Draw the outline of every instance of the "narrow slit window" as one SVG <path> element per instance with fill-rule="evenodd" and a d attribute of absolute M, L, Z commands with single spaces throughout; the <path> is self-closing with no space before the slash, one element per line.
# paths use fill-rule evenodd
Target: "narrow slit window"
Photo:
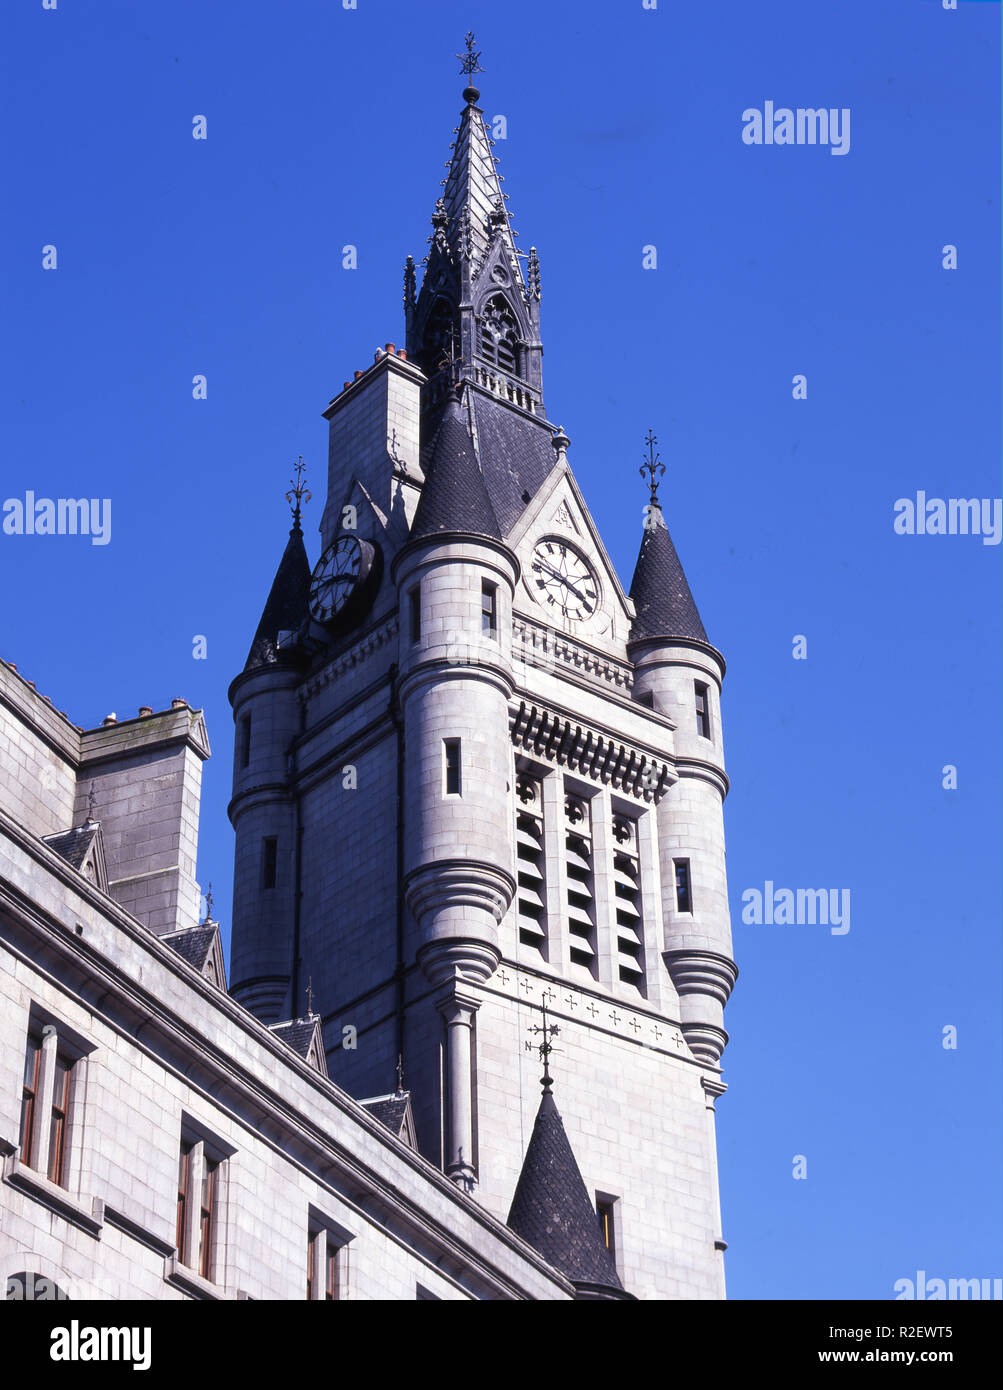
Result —
<path fill-rule="evenodd" d="M 692 913 L 692 904 L 689 860 L 674 860 L 677 909 L 679 912 Z"/>
<path fill-rule="evenodd" d="M 460 739 L 446 739 L 444 743 L 445 785 L 445 794 L 459 796 L 462 788 L 461 750 Z"/>
<path fill-rule="evenodd" d="M 698 734 L 705 738 L 711 738 L 710 725 L 709 694 L 707 685 L 697 682 L 695 686 L 695 702 L 697 729 Z"/>
<path fill-rule="evenodd" d="M 262 876 L 262 886 L 264 890 L 274 889 L 276 885 L 277 871 L 277 838 L 267 837 L 263 841 Z"/>
<path fill-rule="evenodd" d="M 482 581 L 482 634 L 493 639 L 497 639 L 497 586 L 487 581 Z"/>
<path fill-rule="evenodd" d="M 410 640 L 413 645 L 421 640 L 421 594 L 420 585 L 409 591 L 409 622 Z"/>
<path fill-rule="evenodd" d="M 240 721 L 240 768 L 247 768 L 250 761 L 251 729 L 251 715 L 244 715 Z"/>
<path fill-rule="evenodd" d="M 615 1261 L 616 1255 L 615 1222 L 615 1200 L 599 1198 L 596 1206 L 601 1242 Z"/>

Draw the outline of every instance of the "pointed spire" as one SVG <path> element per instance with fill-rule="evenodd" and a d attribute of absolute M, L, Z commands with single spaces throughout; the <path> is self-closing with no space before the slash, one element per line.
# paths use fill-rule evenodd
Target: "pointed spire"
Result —
<path fill-rule="evenodd" d="M 297 630 L 307 617 L 311 573 L 299 520 L 299 498 L 293 513 L 293 525 L 250 648 L 244 670 L 249 670 L 274 663 L 281 658 L 277 644 L 279 632 Z"/>
<path fill-rule="evenodd" d="M 637 609 L 629 640 L 633 642 L 658 638 L 682 638 L 706 643 L 708 639 L 665 521 L 658 496 L 659 481 L 666 470 L 656 449 L 657 439 L 649 429 L 645 440 L 647 455 L 639 471 L 643 477 L 647 475 L 650 500 L 645 509 L 644 531 L 629 593 Z"/>
<path fill-rule="evenodd" d="M 597 1217 L 569 1141 L 551 1089 L 549 1070 L 545 1070 L 545 1087 L 508 1218 L 507 1225 L 531 1245 L 553 1266 L 578 1286 L 584 1295 L 601 1298 L 627 1298 L 610 1254 L 602 1239 Z"/>
<path fill-rule="evenodd" d="M 410 534 L 412 540 L 428 538 L 440 533 L 462 533 L 500 539 L 500 531 L 476 454 L 466 409 L 462 401 L 462 387 L 454 385 L 435 437 L 425 483 L 415 513 Z"/>

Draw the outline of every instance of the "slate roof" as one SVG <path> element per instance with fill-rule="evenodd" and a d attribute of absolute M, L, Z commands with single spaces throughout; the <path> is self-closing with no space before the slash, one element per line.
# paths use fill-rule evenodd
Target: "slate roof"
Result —
<path fill-rule="evenodd" d="M 397 1137 L 401 1137 L 408 1109 L 409 1093 L 405 1093 L 360 1102 L 366 1110 L 389 1129 Z"/>
<path fill-rule="evenodd" d="M 218 929 L 214 923 L 184 929 L 180 932 L 171 934 L 163 939 L 184 959 L 196 969 L 200 971 L 204 968 L 211 950 L 214 938 Z"/>
<path fill-rule="evenodd" d="M 430 538 L 436 534 L 456 532 L 500 539 L 500 531 L 470 433 L 465 406 L 454 396 L 447 404 L 431 445 L 424 486 L 415 513 L 410 533 L 411 540 Z"/>
<path fill-rule="evenodd" d="M 656 525 L 645 528 L 630 590 L 637 613 L 631 628 L 630 641 L 678 637 L 707 642 L 707 636 L 660 508 L 656 506 L 651 515 Z"/>
<path fill-rule="evenodd" d="M 296 629 L 307 615 L 311 573 L 301 531 L 297 525 L 291 531 L 251 646 L 244 669 L 248 670 L 273 663 L 279 659 L 276 644 L 279 631 Z"/>
<path fill-rule="evenodd" d="M 465 219 L 466 223 L 470 259 L 476 264 L 485 258 L 490 244 L 487 229 L 488 217 L 499 201 L 504 208 L 504 199 L 482 112 L 475 104 L 480 93 L 471 87 L 464 95 L 472 94 L 461 116 L 442 196 L 451 226 L 456 227 Z M 507 214 L 501 229 L 509 259 L 521 281 L 522 274 Z"/>
<path fill-rule="evenodd" d="M 553 435 L 550 425 L 519 414 L 514 409 L 479 392 L 471 392 L 473 416 L 477 433 L 479 458 L 487 489 L 503 536 L 509 534 L 522 514 L 529 499 L 535 495 L 556 463 L 556 455 L 552 442 Z"/>
<path fill-rule="evenodd" d="M 80 871 L 99 831 L 99 824 L 95 822 L 88 822 L 72 829 L 43 837 L 44 842 L 64 858 L 71 866 Z"/>
<path fill-rule="evenodd" d="M 597 1217 L 573 1153 L 552 1094 L 548 1091 L 543 1095 L 508 1218 L 509 1227 L 534 1247 L 549 1263 L 574 1282 L 619 1290 L 623 1289 L 612 1260 L 602 1241 Z"/>
<path fill-rule="evenodd" d="M 307 1058 L 316 1030 L 317 1022 L 316 1018 L 307 1018 L 288 1021 L 271 1026 L 270 1031 L 295 1050 L 300 1057 Z"/>

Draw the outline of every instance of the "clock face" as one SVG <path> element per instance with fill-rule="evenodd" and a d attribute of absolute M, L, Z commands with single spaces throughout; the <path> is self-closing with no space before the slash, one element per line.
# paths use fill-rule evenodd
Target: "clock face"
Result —
<path fill-rule="evenodd" d="M 311 581 L 309 604 L 312 617 L 320 623 L 329 624 L 343 614 L 352 599 L 357 596 L 369 577 L 375 552 L 372 545 L 353 536 L 342 536 L 324 551 L 314 570 Z"/>
<path fill-rule="evenodd" d="M 564 541 L 556 538 L 545 538 L 537 543 L 533 553 L 529 585 L 536 598 L 553 616 L 580 623 L 595 615 L 599 601 L 599 585 L 591 566 L 577 550 Z"/>

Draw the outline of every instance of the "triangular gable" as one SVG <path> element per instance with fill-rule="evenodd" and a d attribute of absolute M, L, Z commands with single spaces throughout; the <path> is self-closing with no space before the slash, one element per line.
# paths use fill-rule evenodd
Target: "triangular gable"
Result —
<path fill-rule="evenodd" d="M 218 927 L 212 941 L 202 971 L 203 976 L 212 984 L 223 992 L 227 992 L 226 969 L 220 931 Z"/>
<path fill-rule="evenodd" d="M 584 554 L 596 568 L 602 588 L 602 603 L 596 620 L 581 628 L 583 639 L 588 640 L 590 630 L 598 635 L 611 628 L 618 639 L 625 640 L 635 612 L 633 603 L 621 584 L 572 472 L 565 460 L 555 466 L 516 523 L 507 539 L 509 545 L 518 555 L 522 569 L 524 589 L 517 589 L 516 602 L 520 610 L 542 621 L 552 621 L 531 596 L 529 585 L 533 549 L 539 539 L 550 535 L 565 540 Z"/>

